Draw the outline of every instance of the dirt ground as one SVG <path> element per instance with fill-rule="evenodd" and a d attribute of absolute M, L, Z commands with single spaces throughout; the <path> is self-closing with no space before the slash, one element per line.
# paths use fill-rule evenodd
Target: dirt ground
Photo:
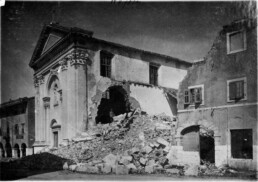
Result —
<path fill-rule="evenodd" d="M 96 175 L 94 174 L 90 174 L 76 173 L 68 171 L 65 171 L 61 170 L 63 171 L 58 171 L 39 174 L 33 175 L 19 180 L 65 180 L 65 181 L 69 180 L 73 180 L 80 181 L 80 180 L 87 181 L 136 181 L 208 181 L 206 180 L 213 181 L 243 181 L 241 180 L 248 181 L 255 181 L 255 179 L 246 178 L 226 177 L 201 177 L 179 176 L 167 176 L 154 174 L 144 175 L 104 175 L 100 174 Z"/>

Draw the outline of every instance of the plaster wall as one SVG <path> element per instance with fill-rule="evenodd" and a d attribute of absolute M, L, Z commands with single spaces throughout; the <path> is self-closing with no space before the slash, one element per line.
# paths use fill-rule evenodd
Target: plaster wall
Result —
<path fill-rule="evenodd" d="M 241 25 L 229 27 L 222 30 L 218 35 L 211 49 L 202 62 L 195 63 L 188 71 L 188 73 L 180 84 L 178 94 L 178 107 L 179 111 L 178 118 L 177 138 L 180 138 L 181 132 L 184 128 L 194 125 L 201 125 L 214 131 L 215 143 L 215 163 L 217 166 L 223 164 L 228 164 L 233 167 L 253 169 L 257 169 L 257 85 L 257 33 L 256 29 L 257 25 L 249 22 L 249 23 Z M 231 156 L 231 141 L 230 130 L 232 129 L 252 129 L 253 133 L 253 159 L 233 159 Z M 247 99 L 236 102 L 227 102 L 227 80 L 236 79 L 236 78 L 246 77 L 247 83 Z M 244 28 L 246 32 L 246 41 L 247 49 L 233 54 L 227 54 L 227 33 L 238 30 Z M 184 91 L 190 86 L 194 86 L 196 85 L 204 85 L 204 97 L 203 104 L 198 106 L 184 105 Z"/>
<path fill-rule="evenodd" d="M 159 114 L 164 113 L 169 116 L 173 116 L 173 114 L 165 95 L 162 89 L 149 87 L 138 85 L 133 85 L 133 83 L 130 87 L 130 96 L 136 99 L 139 103 L 141 107 L 141 110 L 146 112 L 151 115 Z"/>

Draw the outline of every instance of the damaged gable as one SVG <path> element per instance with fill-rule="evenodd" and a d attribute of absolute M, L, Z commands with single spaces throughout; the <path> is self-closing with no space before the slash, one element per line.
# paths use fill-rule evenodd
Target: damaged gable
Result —
<path fill-rule="evenodd" d="M 47 51 L 55 44 L 61 39 L 65 37 L 65 35 L 67 35 L 69 31 L 69 29 L 58 25 L 56 24 L 51 24 L 49 25 L 45 25 L 41 33 L 35 49 L 34 51 L 29 65 L 32 66 L 35 61 L 43 54 Z"/>

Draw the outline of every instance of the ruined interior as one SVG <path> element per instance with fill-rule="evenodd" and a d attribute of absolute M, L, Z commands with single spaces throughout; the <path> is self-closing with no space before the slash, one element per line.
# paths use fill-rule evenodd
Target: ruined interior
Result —
<path fill-rule="evenodd" d="M 111 123 L 113 119 L 113 117 L 118 115 L 123 114 L 129 110 L 129 103 L 126 91 L 121 87 L 123 86 L 112 86 L 103 93 L 101 101 L 99 107 L 98 105 L 98 110 L 96 118 L 96 123 L 99 124 L 99 123 L 104 124 Z"/>

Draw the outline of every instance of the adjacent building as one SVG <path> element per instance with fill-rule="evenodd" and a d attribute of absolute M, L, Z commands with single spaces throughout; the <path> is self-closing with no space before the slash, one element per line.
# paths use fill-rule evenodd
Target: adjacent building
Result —
<path fill-rule="evenodd" d="M 44 27 L 41 34 L 29 65 L 35 71 L 34 75 L 36 95 L 35 97 L 36 109 L 36 136 L 34 145 L 36 152 L 46 146 L 57 147 L 60 143 L 65 142 L 75 136 L 90 129 L 99 123 L 108 123 L 112 122 L 112 117 L 139 108 L 149 114 L 157 114 L 164 113 L 172 117 L 177 114 L 177 90 L 180 82 L 184 77 L 191 64 L 183 60 L 118 44 L 98 39 L 93 37 L 93 32 L 76 28 L 68 28 L 53 23 Z"/>
<path fill-rule="evenodd" d="M 35 101 L 34 97 L 29 98 L 25 97 L 15 100 L 11 100 L 7 102 L 0 105 L 0 158 L 5 157 L 12 157 L 17 158 L 22 157 L 33 154 L 33 144 L 35 140 Z"/>
<path fill-rule="evenodd" d="M 224 27 L 219 33 L 210 51 L 204 59 L 194 63 L 181 83 L 178 92 L 178 125 L 176 135 L 177 147 L 175 145 L 171 153 L 173 163 L 181 164 L 190 163 L 199 164 L 207 161 L 213 163 L 217 166 L 224 164 L 237 168 L 253 170 L 257 170 L 257 133 L 258 129 L 257 120 L 257 19 L 245 19 L 243 20 L 235 21 L 231 24 Z"/>

